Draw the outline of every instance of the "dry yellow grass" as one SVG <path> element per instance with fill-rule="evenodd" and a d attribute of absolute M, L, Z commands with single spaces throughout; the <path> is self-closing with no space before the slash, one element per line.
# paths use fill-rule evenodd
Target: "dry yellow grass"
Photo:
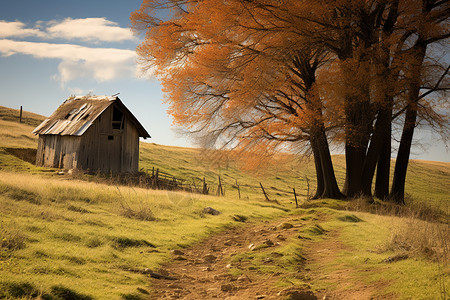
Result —
<path fill-rule="evenodd" d="M 34 127 L 24 123 L 20 123 L 11 121 L 0 120 L 0 138 L 2 147 L 25 148 L 37 148 L 37 141 L 38 139 L 36 135 L 32 134 Z"/>

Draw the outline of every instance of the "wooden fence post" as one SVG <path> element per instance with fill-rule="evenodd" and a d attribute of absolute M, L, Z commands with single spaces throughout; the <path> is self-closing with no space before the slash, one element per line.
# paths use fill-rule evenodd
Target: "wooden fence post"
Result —
<path fill-rule="evenodd" d="M 238 192 L 239 199 L 241 199 L 240 187 L 236 178 L 236 184 Z"/>
<path fill-rule="evenodd" d="M 264 188 L 261 182 L 260 181 L 260 186 L 262 190 L 266 200 L 269 201 L 270 201 L 270 200 L 264 189 Z"/>
<path fill-rule="evenodd" d="M 224 196 L 224 191 L 222 185 L 220 176 L 218 177 L 219 181 L 218 185 L 217 196 Z"/>
<path fill-rule="evenodd" d="M 296 208 L 300 207 L 298 205 L 298 204 L 296 192 L 294 187 L 293 189 L 294 197 L 295 198 Z"/>
<path fill-rule="evenodd" d="M 22 106 L 20 106 L 20 111 L 19 122 L 22 123 Z"/>
<path fill-rule="evenodd" d="M 203 179 L 203 194 L 208 195 L 209 191 L 208 187 L 207 186 L 205 176 Z"/>

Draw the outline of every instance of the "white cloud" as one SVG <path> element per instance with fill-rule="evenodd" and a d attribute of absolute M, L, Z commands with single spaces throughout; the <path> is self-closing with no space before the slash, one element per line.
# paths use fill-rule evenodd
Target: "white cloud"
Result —
<path fill-rule="evenodd" d="M 25 37 L 34 37 L 52 39 L 57 38 L 61 38 L 69 40 L 79 40 L 97 43 L 102 42 L 116 42 L 131 41 L 136 39 L 129 28 L 122 28 L 115 22 L 110 21 L 105 18 L 93 18 L 75 19 L 67 18 L 62 21 L 48 21 L 50 22 L 36 21 L 34 28 L 27 28 L 25 23 L 18 21 L 11 22 L 0 20 L 0 38 Z"/>
<path fill-rule="evenodd" d="M 15 37 L 26 37 L 33 36 L 43 38 L 44 38 L 48 35 L 46 33 L 37 28 L 23 28 L 27 25 L 25 23 L 17 21 L 11 22 L 0 20 L 0 38 Z"/>
<path fill-rule="evenodd" d="M 135 39 L 130 29 L 119 27 L 118 23 L 110 21 L 105 18 L 95 18 L 75 19 L 67 18 L 60 22 L 52 21 L 48 23 L 49 25 L 46 29 L 50 37 L 56 38 L 75 39 L 79 39 L 85 41 L 118 42 Z"/>
<path fill-rule="evenodd" d="M 59 59 L 58 72 L 53 78 L 60 81 L 62 85 L 77 78 L 93 78 L 98 81 L 106 81 L 121 77 L 137 77 L 136 55 L 134 50 L 130 50 L 110 48 L 93 48 L 71 44 L 61 44 L 47 43 L 53 39 L 75 40 L 95 43 L 131 41 L 136 40 L 130 29 L 120 27 L 118 23 L 110 21 L 105 18 L 91 18 L 77 19 L 67 18 L 61 21 L 37 21 L 31 26 L 19 21 L 11 22 L 0 20 L 0 56 L 10 56 L 16 54 L 22 54 L 45 59 Z M 31 42 L 23 40 L 30 37 L 39 38 L 46 42 Z"/>
<path fill-rule="evenodd" d="M 63 84 L 71 80 L 84 77 L 93 78 L 100 82 L 110 80 L 121 77 L 136 77 L 136 56 L 135 51 L 129 50 L 109 48 L 92 48 L 69 44 L 57 44 L 17 41 L 6 39 L 0 39 L 0 54 L 3 56 L 10 56 L 16 54 L 21 54 L 30 55 L 37 58 L 60 59 L 61 61 L 58 67 L 59 74 L 57 77 Z"/>

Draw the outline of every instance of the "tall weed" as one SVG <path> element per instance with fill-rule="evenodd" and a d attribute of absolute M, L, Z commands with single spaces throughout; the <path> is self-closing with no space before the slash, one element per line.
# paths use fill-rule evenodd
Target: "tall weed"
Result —
<path fill-rule="evenodd" d="M 407 252 L 414 255 L 419 255 L 425 258 L 441 262 L 448 262 L 448 256 L 449 246 L 447 240 L 450 235 L 450 230 L 448 224 L 448 209 L 431 207 L 419 202 L 417 202 L 408 195 L 406 201 L 407 205 L 398 205 L 390 202 L 378 201 L 373 204 L 369 204 L 366 198 L 360 197 L 348 202 L 346 208 L 350 210 L 364 211 L 381 215 L 395 216 L 400 218 L 392 230 L 393 232 L 392 237 L 387 246 L 387 250 Z"/>
<path fill-rule="evenodd" d="M 394 228 L 392 236 L 388 244 L 388 248 L 391 250 L 395 250 L 423 256 L 423 257 L 444 263 L 448 263 L 448 255 L 449 249 L 448 238 L 450 235 L 450 231 L 448 225 L 443 223 L 423 221 L 414 217 L 406 218 Z"/>
<path fill-rule="evenodd" d="M 156 219 L 152 211 L 148 202 L 141 199 L 133 199 L 127 200 L 123 195 L 119 188 L 116 186 L 118 192 L 120 196 L 118 199 L 118 201 L 120 208 L 120 214 L 128 218 L 146 221 L 152 221 L 156 220 Z M 138 198 L 136 194 L 136 198 Z"/>

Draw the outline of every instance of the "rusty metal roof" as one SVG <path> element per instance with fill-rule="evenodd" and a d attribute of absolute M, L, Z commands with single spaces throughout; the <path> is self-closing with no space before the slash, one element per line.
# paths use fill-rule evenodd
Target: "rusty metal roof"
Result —
<path fill-rule="evenodd" d="M 84 96 L 82 97 L 71 97 L 62 103 L 54 113 L 49 118 L 45 120 L 37 127 L 33 131 L 34 134 L 50 135 L 66 135 L 79 136 L 83 135 L 86 131 L 101 114 L 110 106 L 114 104 L 124 113 L 135 126 L 137 129 L 140 137 L 151 137 L 145 129 L 134 116 L 125 106 L 117 96 Z"/>

